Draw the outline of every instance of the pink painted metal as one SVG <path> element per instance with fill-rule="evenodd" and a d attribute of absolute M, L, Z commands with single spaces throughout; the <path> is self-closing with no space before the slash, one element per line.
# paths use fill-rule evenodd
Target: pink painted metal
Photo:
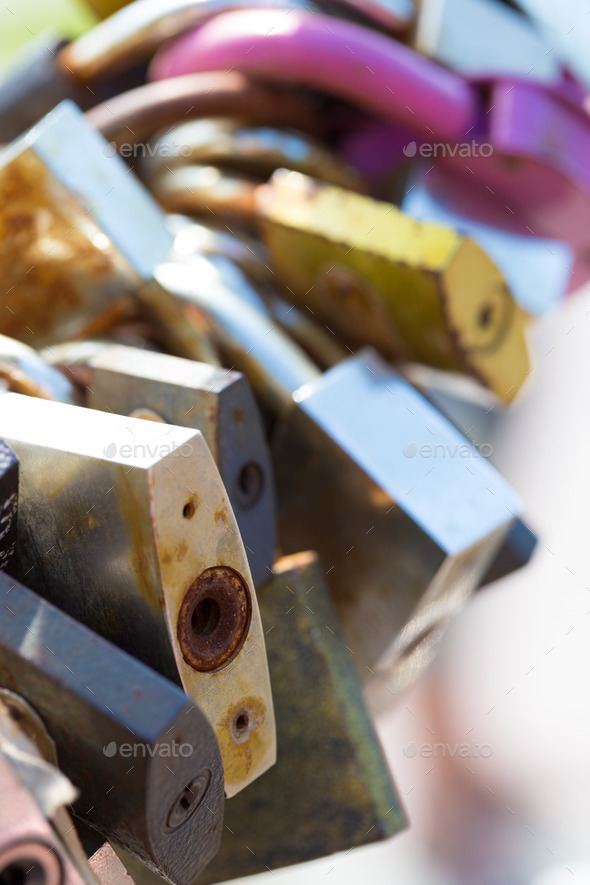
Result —
<path fill-rule="evenodd" d="M 248 10 L 221 15 L 160 51 L 152 63 L 151 74 L 152 79 L 162 79 L 192 72 L 235 69 L 253 76 L 270 80 L 308 86 L 357 104 L 380 117 L 435 139 L 461 138 L 476 122 L 478 102 L 475 89 L 459 76 L 440 67 L 387 36 L 353 23 L 326 16 L 299 12 Z"/>

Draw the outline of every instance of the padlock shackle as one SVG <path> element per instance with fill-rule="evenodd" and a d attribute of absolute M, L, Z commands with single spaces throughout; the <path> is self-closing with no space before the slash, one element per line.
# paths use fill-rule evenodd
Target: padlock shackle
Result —
<path fill-rule="evenodd" d="M 263 80 L 313 88 L 356 104 L 384 119 L 435 140 L 462 139 L 478 122 L 479 101 L 476 89 L 460 76 L 419 55 L 389 37 L 362 26 L 327 16 L 295 11 L 286 16 L 283 12 L 253 10 L 223 14 L 157 53 L 151 67 L 151 79 L 160 80 L 193 72 L 217 70 L 237 70 Z"/>
<path fill-rule="evenodd" d="M 108 140 L 118 146 L 129 143 L 139 144 L 160 130 L 176 124 L 180 120 L 218 116 L 237 116 L 256 123 L 268 123 L 274 126 L 289 126 L 316 135 L 319 127 L 308 102 L 296 95 L 281 88 L 252 83 L 237 71 L 191 75 L 144 85 L 120 94 L 93 108 L 86 114 L 88 121 Z"/>
<path fill-rule="evenodd" d="M 162 289 L 162 297 L 173 299 L 189 322 L 191 315 L 206 324 L 214 343 L 232 363 L 232 367 L 246 374 L 259 396 L 272 409 L 278 413 L 290 400 L 295 391 L 319 377 L 319 370 L 298 346 L 283 332 L 250 287 L 248 292 L 238 292 L 238 268 L 229 281 L 218 264 L 206 257 L 194 255 L 186 262 L 169 261 L 156 266 L 153 277 Z"/>
<path fill-rule="evenodd" d="M 120 9 L 106 19 L 89 30 L 63 50 L 58 61 L 60 67 L 84 82 L 92 82 L 106 74 L 111 75 L 131 66 L 134 62 L 150 56 L 163 42 L 202 24 L 212 17 L 224 12 L 258 7 L 286 12 L 294 8 L 314 8 L 303 0 L 138 0 Z"/>

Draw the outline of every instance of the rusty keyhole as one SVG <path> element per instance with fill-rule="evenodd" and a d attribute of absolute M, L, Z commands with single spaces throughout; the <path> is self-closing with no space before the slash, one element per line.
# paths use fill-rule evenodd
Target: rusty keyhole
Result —
<path fill-rule="evenodd" d="M 209 672 L 227 665 L 239 651 L 247 635 L 251 618 L 251 601 L 247 586 L 239 574 L 230 568 L 219 566 L 205 570 L 189 588 L 181 605 L 177 625 L 177 634 L 184 659 L 193 668 L 202 672 Z"/>

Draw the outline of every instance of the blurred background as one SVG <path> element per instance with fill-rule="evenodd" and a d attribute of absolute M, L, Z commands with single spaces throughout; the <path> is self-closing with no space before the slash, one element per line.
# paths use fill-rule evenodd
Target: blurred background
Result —
<path fill-rule="evenodd" d="M 590 673 L 590 384 L 590 290 L 587 286 L 532 325 L 533 371 L 527 388 L 484 440 L 493 446 L 496 465 L 526 501 L 526 515 L 541 538 L 533 559 L 526 568 L 481 590 L 447 633 L 439 658 L 396 711 L 379 722 L 380 736 L 411 823 L 410 829 L 388 842 L 255 878 L 276 883 L 371 882 L 416 885 L 551 885 L 590 883 L 590 702 L 587 689 Z M 86 6 L 73 0 L 14 0 L 0 10 L 0 71 L 8 68 L 16 51 L 47 27 L 75 37 L 96 20 Z M 570 3 L 572 16 L 590 16 L 590 3 Z M 548 13 L 564 8 L 548 2 Z M 582 40 L 579 29 L 572 39 Z"/>

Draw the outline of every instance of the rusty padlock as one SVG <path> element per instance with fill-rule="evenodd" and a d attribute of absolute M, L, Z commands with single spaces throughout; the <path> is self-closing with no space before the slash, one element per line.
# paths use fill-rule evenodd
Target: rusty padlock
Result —
<path fill-rule="evenodd" d="M 18 540 L 10 572 L 73 616 L 170 679 L 178 681 L 211 722 L 221 748 L 227 795 L 233 795 L 266 770 L 275 760 L 274 717 L 262 628 L 247 558 L 227 495 L 208 447 L 199 431 L 61 404 L 9 393 L 0 398 L 0 432 L 20 459 Z"/>
<path fill-rule="evenodd" d="M 3 572 L 0 577 L 4 610 L 0 622 L 0 684 L 19 694 L 41 718 L 55 748 L 60 766 L 80 793 L 73 807 L 76 817 L 117 843 L 175 885 L 189 885 L 217 851 L 223 822 L 223 770 L 218 744 L 204 713 L 177 687 L 91 631 Z M 26 721 L 21 704 L 19 722 Z M 69 793 L 64 805 L 77 798 Z"/>

